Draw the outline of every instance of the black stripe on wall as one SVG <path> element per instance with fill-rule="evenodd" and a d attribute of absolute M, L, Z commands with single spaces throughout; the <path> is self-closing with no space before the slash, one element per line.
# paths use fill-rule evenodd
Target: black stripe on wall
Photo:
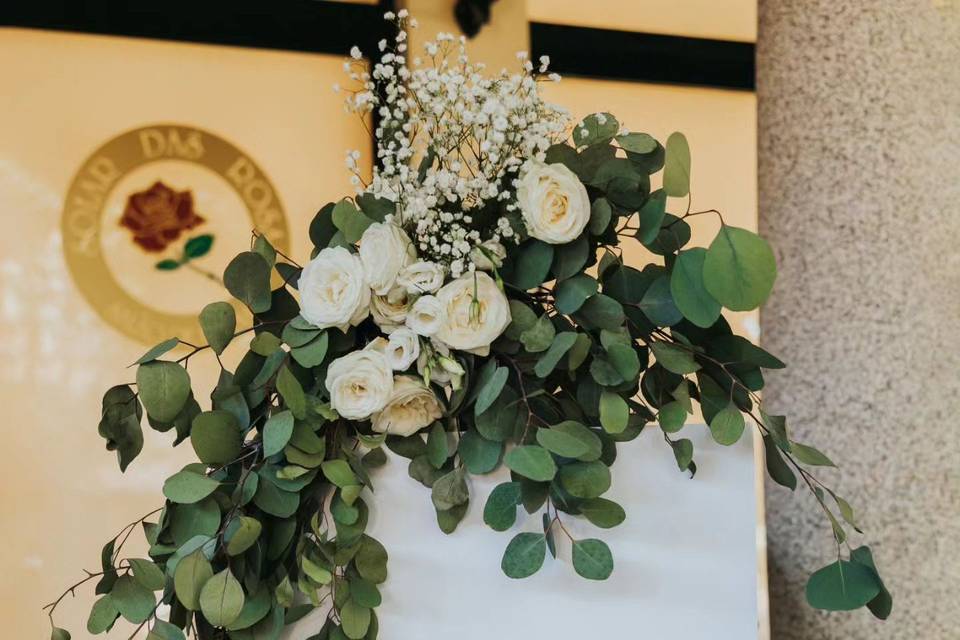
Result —
<path fill-rule="evenodd" d="M 755 87 L 755 45 L 751 43 L 568 26 L 534 22 L 530 24 L 532 58 L 534 62 L 542 55 L 549 55 L 551 70 L 563 75 L 644 82 L 702 86 L 753 91 Z"/>
<path fill-rule="evenodd" d="M 366 52 L 375 51 L 375 42 L 389 34 L 389 25 L 383 19 L 383 12 L 394 3 L 382 1 L 377 5 L 310 0 L 0 0 L 0 25 L 192 42 L 346 55 L 352 45 L 359 45 Z"/>

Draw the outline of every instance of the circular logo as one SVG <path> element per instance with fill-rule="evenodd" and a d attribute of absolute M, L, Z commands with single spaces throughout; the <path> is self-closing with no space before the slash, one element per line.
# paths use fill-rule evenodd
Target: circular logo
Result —
<path fill-rule="evenodd" d="M 151 344 L 172 336 L 195 343 L 203 339 L 196 316 L 206 303 L 226 297 L 219 274 L 234 255 L 249 248 L 251 228 L 265 235 L 281 252 L 289 251 L 289 231 L 279 196 L 265 173 L 250 157 L 228 141 L 200 128 L 174 124 L 156 124 L 127 131 L 105 142 L 85 160 L 68 188 L 62 220 L 62 237 L 67 266 L 84 297 L 106 322 L 130 337 Z"/>

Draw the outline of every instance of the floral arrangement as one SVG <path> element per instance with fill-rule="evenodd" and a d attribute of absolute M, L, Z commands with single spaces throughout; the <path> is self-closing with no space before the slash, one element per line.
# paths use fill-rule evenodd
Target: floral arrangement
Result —
<path fill-rule="evenodd" d="M 315 252 L 303 268 L 255 232 L 250 249 L 234 258 L 223 273 L 224 286 L 253 316 L 245 329 L 230 302 L 212 302 L 198 316 L 207 345 L 168 339 L 137 359 L 136 383 L 113 387 L 104 395 L 99 432 L 125 469 L 141 451 L 143 414 L 152 429 L 174 432 L 174 446 L 188 440 L 199 459 L 165 480 L 163 506 L 126 527 L 102 549 L 102 566 L 48 606 L 49 613 L 83 582 L 98 580 L 87 631 L 105 633 L 122 617 L 157 640 L 277 638 L 284 628 L 318 606 L 329 612 L 315 639 L 376 639 L 380 585 L 387 579 L 387 549 L 365 532 L 378 468 L 386 461 L 385 448 L 409 460 L 409 477 L 428 488 L 440 530 L 452 534 L 474 500 L 483 500 L 483 521 L 497 532 L 513 528 L 519 514 L 540 514 L 542 530 L 518 533 L 507 543 L 500 567 L 509 578 L 530 577 L 561 544 L 571 544 L 573 569 L 584 578 L 603 581 L 615 570 L 612 552 L 601 539 L 573 539 L 562 520 L 581 516 L 600 529 L 616 527 L 626 516 L 621 506 L 606 497 L 619 447 L 647 429 L 657 429 L 681 472 L 696 474 L 692 441 L 677 435 L 698 405 L 716 443 L 728 447 L 743 437 L 748 416 L 762 435 L 770 478 L 792 491 L 801 480 L 823 508 L 837 544 L 838 559 L 812 575 L 806 593 L 812 606 L 837 611 L 867 606 L 880 619 L 890 614 L 891 600 L 866 545 L 850 550 L 846 528 L 859 531 L 851 506 L 806 468 L 834 465 L 821 451 L 790 439 L 784 417 L 767 413 L 760 397 L 765 370 L 782 368 L 783 362 L 733 332 L 720 311 L 756 309 L 769 296 L 777 270 L 767 242 L 748 230 L 726 225 L 719 211 L 690 211 L 690 148 L 678 132 L 663 145 L 648 134 L 629 132 L 609 113 L 593 114 L 571 128 L 565 111 L 540 99 L 539 82 L 559 79 L 521 55 L 522 72 L 490 75 L 467 59 L 462 40 L 442 34 L 408 63 L 405 28 L 411 23 L 401 11 L 395 42 L 380 42 L 381 58 L 368 72 L 357 49 L 346 66 L 354 86 L 347 99 L 348 109 L 373 118 L 378 166 L 369 185 L 359 174 L 356 151 L 347 156 L 358 194 L 321 208 L 309 229 Z M 186 366 L 200 353 L 213 353 L 221 373 L 207 410 L 195 396 Z M 691 220 L 715 214 L 721 225 L 709 247 L 689 247 Z M 469 476 L 492 473 L 505 464 L 511 477 L 486 496 L 471 496 Z M 623 241 L 639 242 L 656 260 L 641 269 L 623 262 Z M 150 546 L 148 559 L 123 557 L 123 544 L 140 527 Z M 219 358 L 228 345 L 251 336 L 245 355 L 230 367 Z M 176 360 L 163 358 L 179 345 L 189 350 Z M 69 633 L 54 625 L 53 640 L 69 639 Z"/>

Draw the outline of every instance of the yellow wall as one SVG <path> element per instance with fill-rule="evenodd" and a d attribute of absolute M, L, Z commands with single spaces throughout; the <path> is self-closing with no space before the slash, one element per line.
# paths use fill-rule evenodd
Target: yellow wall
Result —
<path fill-rule="evenodd" d="M 133 378 L 126 366 L 146 348 L 105 322 L 77 290 L 75 277 L 65 265 L 61 229 L 64 193 L 81 164 L 99 145 L 125 131 L 151 123 L 174 123 L 201 128 L 238 147 L 269 176 L 284 210 L 294 256 L 308 255 L 307 227 L 315 211 L 325 202 L 351 192 L 343 156 L 347 149 L 369 150 L 369 142 L 355 116 L 345 114 L 330 85 L 341 79 L 341 59 L 336 57 L 5 29 L 0 32 L 0 207 L 4 228 L 0 243 L 0 402 L 5 407 L 4 449 L 7 453 L 0 477 L 0 612 L 6 622 L 4 638 L 41 638 L 50 633 L 40 607 L 81 576 L 81 568 L 96 570 L 100 546 L 124 525 L 160 504 L 162 481 L 192 455 L 188 444 L 171 451 L 168 436 L 147 429 L 144 453 L 121 476 L 114 454 L 105 451 L 96 431 L 101 394 L 109 386 Z M 116 181 L 114 195 L 141 188 L 154 176 L 194 190 L 200 213 L 210 219 L 205 229 L 215 233 L 214 253 L 200 263 L 209 270 L 222 271 L 221 257 L 243 250 L 253 224 L 238 192 L 211 170 L 175 159 L 149 165 Z M 112 275 L 147 308 L 178 304 L 182 313 L 196 313 L 211 296 L 210 284 L 195 273 L 151 274 L 152 257 L 139 252 L 115 223 L 124 199 L 111 196 L 102 219 L 103 258 Z M 59 617 L 78 640 L 87 637 L 84 627 L 93 591 L 82 591 L 75 602 L 65 602 Z M 215 367 L 210 361 L 196 362 L 190 373 L 209 388 Z M 124 637 L 125 624 L 109 637 Z"/>
<path fill-rule="evenodd" d="M 527 0 L 530 19 L 541 22 L 686 36 L 755 42 L 757 30 L 757 0 L 593 0 L 586 2 L 579 0 Z"/>

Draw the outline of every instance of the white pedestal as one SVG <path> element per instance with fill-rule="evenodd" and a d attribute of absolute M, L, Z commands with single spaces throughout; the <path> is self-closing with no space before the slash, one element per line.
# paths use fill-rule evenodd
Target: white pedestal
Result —
<path fill-rule="evenodd" d="M 490 489 L 507 476 L 502 472 L 472 480 L 470 513 L 454 534 L 446 536 L 437 528 L 428 490 L 407 476 L 405 460 L 391 455 L 389 463 L 374 476 L 376 491 L 369 532 L 385 545 L 390 555 L 388 581 L 382 586 L 383 604 L 379 609 L 381 640 L 482 640 L 626 638 L 704 640 L 749 640 L 758 638 L 757 553 L 757 510 L 752 439 L 748 433 L 738 445 L 728 448 L 713 443 L 704 425 L 690 425 L 681 434 L 694 440 L 698 474 L 693 480 L 677 469 L 670 449 L 654 427 L 619 449 L 619 458 L 613 469 L 613 487 L 608 496 L 624 505 L 628 519 L 616 529 L 602 530 L 569 515 L 563 522 L 575 537 L 599 537 L 610 545 L 616 562 L 613 576 L 606 582 L 586 581 L 573 573 L 568 541 L 559 535 L 560 559 L 549 558 L 539 573 L 521 582 L 504 577 L 499 566 L 505 545 L 518 531 L 540 531 L 540 516 L 527 516 L 523 509 L 513 530 L 496 533 L 482 523 L 482 509 Z M 299 622 L 289 640 L 302 640 L 318 630 L 316 619 Z"/>

